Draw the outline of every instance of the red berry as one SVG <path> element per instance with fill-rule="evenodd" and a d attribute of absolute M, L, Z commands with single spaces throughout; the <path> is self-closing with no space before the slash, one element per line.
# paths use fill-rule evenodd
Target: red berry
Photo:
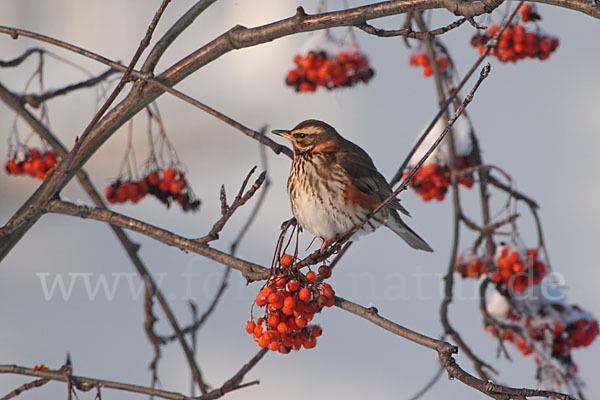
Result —
<path fill-rule="evenodd" d="M 332 273 L 330 268 L 326 265 L 321 265 L 318 269 L 318 274 L 324 279 L 326 279 L 330 277 Z"/>
<path fill-rule="evenodd" d="M 279 333 L 283 335 L 288 334 L 290 330 L 288 324 L 285 322 L 280 322 L 277 326 L 277 328 L 276 328 Z"/>
<path fill-rule="evenodd" d="M 321 336 L 322 334 L 322 329 L 320 326 L 316 325 L 312 327 L 311 336 L 315 338 Z"/>
<path fill-rule="evenodd" d="M 175 170 L 171 168 L 168 168 L 163 171 L 163 179 L 168 182 L 170 182 L 174 180 L 176 175 L 176 171 Z"/>
<path fill-rule="evenodd" d="M 298 290 L 299 288 L 299 283 L 297 280 L 293 279 L 289 281 L 288 282 L 286 287 L 289 292 L 294 292 Z"/>
<path fill-rule="evenodd" d="M 311 296 L 311 294 L 310 290 L 306 288 L 302 288 L 301 290 L 300 288 L 299 295 L 300 299 L 306 302 L 310 300 Z"/>
<path fill-rule="evenodd" d="M 300 328 L 304 328 L 307 324 L 308 322 L 303 316 L 299 316 L 295 318 L 295 322 L 296 326 Z"/>
<path fill-rule="evenodd" d="M 292 265 L 293 261 L 293 259 L 291 255 L 285 254 L 281 257 L 280 263 L 282 267 L 288 267 Z"/>
<path fill-rule="evenodd" d="M 295 298 L 291 296 L 287 296 L 284 300 L 284 307 L 289 309 L 293 309 L 296 307 L 296 303 L 297 303 Z"/>
<path fill-rule="evenodd" d="M 148 174 L 147 178 L 146 178 L 149 184 L 155 186 L 159 184 L 160 179 L 158 173 L 155 171 L 153 171 Z"/>

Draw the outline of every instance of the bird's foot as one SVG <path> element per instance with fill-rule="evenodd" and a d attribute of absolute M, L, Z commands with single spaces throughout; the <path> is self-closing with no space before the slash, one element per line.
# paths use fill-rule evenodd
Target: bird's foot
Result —
<path fill-rule="evenodd" d="M 324 240 L 320 249 L 320 253 L 323 254 L 329 246 L 331 244 L 336 241 L 335 237 L 334 239 Z"/>
<path fill-rule="evenodd" d="M 334 238 L 326 240 L 324 240 L 320 250 L 321 255 L 322 254 L 327 250 L 329 246 L 333 245 L 344 239 L 346 237 L 346 233 L 339 233 L 341 234 L 337 234 Z"/>

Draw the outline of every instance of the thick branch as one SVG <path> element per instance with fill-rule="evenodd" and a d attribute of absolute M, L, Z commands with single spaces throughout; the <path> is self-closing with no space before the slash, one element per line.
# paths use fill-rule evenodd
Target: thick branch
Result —
<path fill-rule="evenodd" d="M 455 378 L 492 398 L 500 400 L 507 400 L 511 398 L 525 399 L 527 397 L 540 397 L 555 398 L 563 400 L 576 400 L 568 395 L 551 391 L 520 388 L 515 388 L 494 384 L 490 381 L 479 379 L 473 376 L 461 368 L 454 359 L 453 354 L 458 353 L 458 348 L 444 341 L 425 336 L 395 323 L 379 315 L 375 307 L 366 308 L 350 301 L 336 296 L 336 300 L 335 305 L 340 308 L 359 316 L 397 335 L 407 339 L 415 343 L 431 349 L 437 351 L 440 361 L 448 373 L 449 377 Z"/>
<path fill-rule="evenodd" d="M 80 376 L 70 375 L 70 379 L 76 384 L 85 384 L 93 386 L 101 386 L 107 388 L 150 395 L 172 400 L 190 400 L 192 399 L 179 393 L 149 388 L 137 385 L 86 377 Z M 35 371 L 31 369 L 15 365 L 0 365 L 0 373 L 6 373 L 15 374 L 38 377 L 56 381 L 66 382 L 67 378 L 63 371 L 47 371 L 39 370 Z"/>
<path fill-rule="evenodd" d="M 188 239 L 161 228 L 143 222 L 109 210 L 76 205 L 72 203 L 59 200 L 52 200 L 45 206 L 45 211 L 84 218 L 88 218 L 113 224 L 145 235 L 171 246 L 187 251 L 191 251 L 228 266 L 240 271 L 248 281 L 262 280 L 268 278 L 268 270 L 261 266 L 232 256 L 221 251 L 200 243 L 192 239 Z"/>
<path fill-rule="evenodd" d="M 70 381 L 76 386 L 101 387 L 148 395 L 173 400 L 212 400 L 217 399 L 234 390 L 260 383 L 258 381 L 254 381 L 244 384 L 239 384 L 245 375 L 264 355 L 265 351 L 261 350 L 230 379 L 220 387 L 211 391 L 206 394 L 199 397 L 189 397 L 180 393 L 162 390 L 131 384 L 100 379 L 66 374 L 64 371 L 48 370 L 35 370 L 15 365 L 0 365 L 0 374 L 5 373 L 38 377 L 49 380 L 65 382 Z"/>

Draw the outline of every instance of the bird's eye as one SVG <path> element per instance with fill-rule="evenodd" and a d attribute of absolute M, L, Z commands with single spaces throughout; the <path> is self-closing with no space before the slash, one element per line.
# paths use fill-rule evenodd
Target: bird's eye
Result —
<path fill-rule="evenodd" d="M 302 133 L 295 133 L 293 134 L 294 138 L 301 139 L 306 137 L 306 134 Z"/>

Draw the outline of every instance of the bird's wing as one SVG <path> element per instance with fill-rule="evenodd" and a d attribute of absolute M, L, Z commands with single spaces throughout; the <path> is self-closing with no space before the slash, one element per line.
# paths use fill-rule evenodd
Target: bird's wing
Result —
<path fill-rule="evenodd" d="M 372 160 L 369 156 L 363 149 L 351 142 L 345 141 L 343 150 L 336 153 L 336 162 L 343 167 L 359 190 L 367 194 L 376 197 L 378 201 L 382 201 L 392 194 L 392 189 L 385 179 L 377 170 Z M 395 198 L 388 202 L 386 206 L 392 209 L 398 210 L 410 217 L 408 212 L 400 203 L 399 199 Z"/>

